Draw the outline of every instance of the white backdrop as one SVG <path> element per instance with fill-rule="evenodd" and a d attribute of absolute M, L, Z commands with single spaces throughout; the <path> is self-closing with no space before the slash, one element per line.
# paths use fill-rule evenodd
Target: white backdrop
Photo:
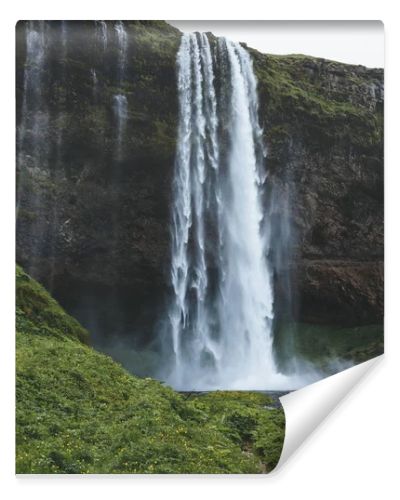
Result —
<path fill-rule="evenodd" d="M 1 287 L 1 360 L 0 485 L 3 498 L 34 500 L 84 498 L 124 498 L 194 499 L 257 498 L 302 499 L 399 498 L 398 464 L 399 434 L 399 335 L 397 325 L 399 268 L 398 203 L 399 170 L 397 158 L 399 102 L 399 76 L 398 53 L 400 34 L 395 2 L 337 0 L 333 2 L 309 1 L 262 2 L 250 0 L 234 5 L 232 1 L 203 0 L 197 3 L 176 0 L 145 2 L 108 2 L 96 0 L 60 2 L 20 0 L 16 2 L 3 2 L 1 21 L 2 72 L 1 85 L 1 134 L 2 142 L 0 196 L 1 207 L 0 214 L 2 243 L 0 265 Z M 385 22 L 386 45 L 386 131 L 385 165 L 386 171 L 386 354 L 384 359 L 302 446 L 280 471 L 269 476 L 206 477 L 202 476 L 154 476 L 140 477 L 126 476 L 14 477 L 14 470 L 14 264 L 15 258 L 14 235 L 14 96 L 14 27 L 17 19 L 97 19 L 262 19 L 381 19 Z"/>

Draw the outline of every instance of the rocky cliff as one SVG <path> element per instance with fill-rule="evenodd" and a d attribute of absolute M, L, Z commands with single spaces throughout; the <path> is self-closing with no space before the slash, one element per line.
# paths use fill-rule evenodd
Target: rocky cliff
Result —
<path fill-rule="evenodd" d="M 327 322 L 353 324 L 381 322 L 383 314 L 383 70 L 342 64 L 336 62 L 297 55 L 282 57 L 264 55 L 253 52 L 254 63 L 259 82 L 259 90 L 266 142 L 269 146 L 268 167 L 271 174 L 271 184 L 277 187 L 277 196 L 287 201 L 288 225 L 293 229 L 288 245 L 292 247 L 288 261 L 293 271 L 294 291 L 300 318 L 309 322 Z M 277 208 L 282 211 L 282 201 Z"/>
<path fill-rule="evenodd" d="M 117 66 L 121 55 L 116 22 L 36 23 L 37 38 L 27 43 L 28 23 L 20 22 L 17 28 L 17 261 L 54 293 L 61 303 L 97 336 L 138 332 L 134 342 L 146 342 L 151 338 L 165 304 L 168 288 L 170 195 L 176 136 L 177 108 L 175 60 L 181 33 L 164 22 L 124 22 L 127 40 L 123 78 L 117 78 Z M 298 320 L 318 323 L 365 324 L 381 322 L 383 313 L 383 70 L 348 65 L 305 56 L 266 56 L 251 49 L 260 97 L 260 116 L 268 149 L 267 166 L 270 182 L 265 194 L 266 207 L 276 219 L 282 245 L 271 248 L 277 263 L 276 287 L 278 296 L 288 295 L 287 269 L 291 269 L 291 288 Z M 119 126 L 115 97 L 123 94 L 128 103 L 122 136 L 116 137 Z M 37 58 L 28 57 L 34 47 Z"/>

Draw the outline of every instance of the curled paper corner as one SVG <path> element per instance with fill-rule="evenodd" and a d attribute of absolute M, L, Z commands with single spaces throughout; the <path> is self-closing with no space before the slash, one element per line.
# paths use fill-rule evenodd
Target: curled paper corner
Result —
<path fill-rule="evenodd" d="M 373 368 L 382 361 L 384 354 L 331 376 L 281 397 L 280 401 L 285 412 L 286 424 L 285 438 L 282 453 L 278 465 L 273 472 L 278 472 L 287 461 L 294 455 L 304 442 L 364 377 Z"/>

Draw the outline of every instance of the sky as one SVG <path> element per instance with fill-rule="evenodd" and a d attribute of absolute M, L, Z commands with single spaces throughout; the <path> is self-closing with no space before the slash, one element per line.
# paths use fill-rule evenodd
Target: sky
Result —
<path fill-rule="evenodd" d="M 371 68 L 384 66 L 384 31 L 383 24 L 379 21 L 167 21 L 184 32 L 200 31 L 211 32 L 217 36 L 224 36 L 234 41 L 244 42 L 249 46 L 264 53 L 277 54 L 302 54 L 334 60 L 350 64 L 360 64 Z"/>

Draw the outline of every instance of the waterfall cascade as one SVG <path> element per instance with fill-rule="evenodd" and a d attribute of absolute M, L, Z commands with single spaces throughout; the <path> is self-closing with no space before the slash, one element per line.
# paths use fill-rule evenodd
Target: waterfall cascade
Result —
<path fill-rule="evenodd" d="M 44 21 L 28 21 L 26 29 L 26 60 L 23 75 L 23 88 L 20 124 L 17 128 L 17 153 L 16 164 L 18 177 L 16 215 L 18 219 L 21 206 L 21 197 L 23 186 L 22 180 L 28 171 L 32 171 L 42 177 L 46 175 L 46 169 L 49 163 L 49 156 L 51 144 L 49 140 L 49 124 L 50 118 L 47 103 L 43 93 L 47 47 L 46 38 L 46 25 Z M 26 268 L 30 274 L 35 268 L 37 259 L 43 249 L 44 238 L 32 238 L 31 259 Z M 32 235 L 43 234 L 43 226 L 40 221 L 34 219 L 30 224 L 30 231 Z M 31 194 L 31 206 L 35 208 L 40 207 L 42 200 L 41 192 L 37 191 Z M 58 147 L 59 139 L 57 135 L 56 140 L 56 147 Z M 50 217 L 54 216 L 52 211 Z"/>
<path fill-rule="evenodd" d="M 117 78 L 119 87 L 121 86 L 125 77 L 128 45 L 128 37 L 123 22 L 120 21 L 115 24 L 115 30 L 117 38 L 118 48 L 118 57 Z M 128 111 L 128 103 L 127 98 L 124 94 L 120 93 L 114 96 L 114 107 L 117 123 L 117 157 L 120 158 L 122 151 L 121 151 Z"/>
<path fill-rule="evenodd" d="M 20 168 L 22 163 L 28 159 L 32 167 L 45 166 L 47 159 L 47 155 L 43 153 L 46 146 L 41 133 L 46 129 L 49 119 L 46 106 L 42 95 L 44 67 L 46 52 L 45 23 L 42 21 L 30 21 L 27 26 L 26 41 L 26 63 L 24 73 L 23 91 L 20 126 L 17 131 L 17 147 L 19 153 L 17 159 L 17 167 Z"/>
<path fill-rule="evenodd" d="M 99 47 L 99 52 L 101 53 L 102 65 L 105 66 L 104 58 L 108 45 L 108 29 L 106 21 L 95 21 L 95 39 L 96 47 Z M 95 102 L 97 98 L 97 89 L 98 81 L 96 69 L 93 66 L 90 71 L 91 71 L 91 75 L 93 86 L 93 93 Z"/>
<path fill-rule="evenodd" d="M 183 35 L 177 58 L 179 106 L 178 142 L 173 186 L 171 284 L 173 298 L 168 312 L 169 336 L 163 336 L 167 347 L 162 353 L 163 374 L 151 371 L 179 389 L 239 388 L 288 388 L 287 378 L 279 374 L 273 354 L 272 323 L 274 313 L 269 240 L 278 233 L 271 230 L 272 210 L 264 210 L 266 175 L 261 129 L 258 120 L 256 83 L 249 54 L 239 45 L 220 38 L 211 45 L 206 34 Z M 30 21 L 24 24 L 24 65 L 21 69 L 19 120 L 17 132 L 17 163 L 18 171 L 17 216 L 20 206 L 44 215 L 23 219 L 25 234 L 29 234 L 31 255 L 27 270 L 35 275 L 35 269 L 46 269 L 46 285 L 51 291 L 56 268 L 58 245 L 64 236 L 62 224 L 68 224 L 51 193 L 42 188 L 41 179 L 55 181 L 73 171 L 76 162 L 65 153 L 74 151 L 74 136 L 67 131 L 74 108 L 68 64 L 77 48 L 74 27 L 67 22 Z M 126 23 L 97 21 L 83 31 L 95 54 L 84 73 L 85 89 L 92 85 L 92 104 L 99 107 L 99 121 L 111 118 L 108 124 L 112 140 L 107 159 L 117 179 L 122 159 L 127 159 L 124 139 L 127 127 L 128 103 L 124 86 L 127 82 L 128 36 Z M 110 81 L 113 94 L 111 110 L 109 99 L 103 100 L 106 77 Z M 113 245 L 119 242 L 118 219 L 113 220 Z M 30 175 L 40 188 L 29 189 Z M 268 195 L 271 206 L 283 206 Z"/>
<path fill-rule="evenodd" d="M 97 93 L 98 80 L 96 71 L 93 67 L 91 70 L 91 75 L 93 91 L 93 95 L 96 101 Z"/>
<path fill-rule="evenodd" d="M 264 229 L 270 222 L 264 218 L 261 197 L 265 175 L 263 160 L 262 132 L 258 120 L 258 104 L 255 78 L 249 53 L 238 44 L 221 38 L 218 42 L 217 52 L 214 58 L 206 34 L 184 34 L 177 58 L 179 102 L 179 127 L 173 190 L 171 279 L 174 297 L 169 312 L 173 357 L 173 366 L 166 380 L 175 388 L 195 390 L 222 388 L 253 389 L 266 389 L 287 384 L 286 377 L 277 373 L 272 348 L 273 292 L 271 270 L 267 259 L 268 243 Z"/>
<path fill-rule="evenodd" d="M 101 42 L 103 51 L 106 51 L 108 43 L 108 30 L 107 25 L 105 21 L 96 21 L 96 27 L 97 35 Z"/>
<path fill-rule="evenodd" d="M 73 102 L 73 93 L 69 93 L 68 57 L 73 57 L 76 49 L 77 37 L 74 25 L 66 21 L 29 21 L 24 24 L 24 63 L 22 77 L 21 96 L 17 129 L 17 170 L 19 177 L 17 197 L 17 218 L 19 213 L 21 202 L 26 203 L 29 191 L 29 205 L 38 209 L 42 207 L 46 197 L 43 190 L 27 190 L 23 193 L 29 175 L 43 178 L 61 176 L 65 175 L 65 155 L 70 139 L 66 129 Z M 106 59 L 111 51 L 117 49 L 114 86 L 118 89 L 113 98 L 112 107 L 114 118 L 109 126 L 115 131 L 114 154 L 116 161 L 122 157 L 126 120 L 128 113 L 128 101 L 121 88 L 126 78 L 128 35 L 123 22 L 114 23 L 114 36 L 111 44 L 110 25 L 103 21 L 96 21 L 91 28 L 87 28 L 79 34 L 96 48 L 93 64 L 89 71 L 94 106 L 99 104 L 99 94 L 102 88 L 101 78 Z M 38 262 L 45 253 L 48 269 L 46 285 L 51 291 L 52 287 L 56 240 L 59 234 L 52 229 L 57 226 L 58 212 L 58 204 L 53 202 L 47 210 L 47 224 L 41 217 L 33 217 L 26 223 L 25 232 L 30 234 L 32 239 L 31 247 L 32 259 L 26 267 L 28 271 L 34 273 Z"/>

